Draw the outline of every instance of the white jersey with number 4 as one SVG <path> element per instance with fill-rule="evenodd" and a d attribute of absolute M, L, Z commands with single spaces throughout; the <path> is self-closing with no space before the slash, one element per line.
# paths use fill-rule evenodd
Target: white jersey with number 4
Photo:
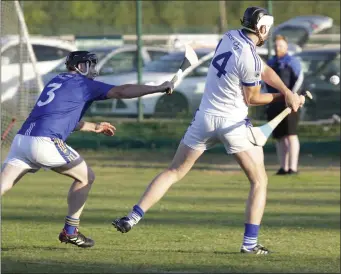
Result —
<path fill-rule="evenodd" d="M 205 89 L 199 109 L 203 112 L 218 116 L 225 117 L 231 121 L 240 121 L 246 118 L 248 113 L 248 108 L 245 102 L 243 92 L 242 86 L 256 86 L 261 84 L 261 75 L 263 68 L 263 64 L 252 41 L 245 34 L 242 30 L 232 30 L 224 34 L 224 35 L 217 46 L 216 51 L 208 71 L 206 82 Z"/>

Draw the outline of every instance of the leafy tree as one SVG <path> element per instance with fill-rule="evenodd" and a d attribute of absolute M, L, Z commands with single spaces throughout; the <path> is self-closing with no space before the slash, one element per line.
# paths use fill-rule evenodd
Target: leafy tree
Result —
<path fill-rule="evenodd" d="M 134 34 L 136 29 L 136 10 L 135 1 L 22 1 L 26 20 L 30 33 L 34 34 L 51 35 L 71 34 L 80 35 L 125 34 Z M 173 33 L 217 33 L 219 18 L 219 1 L 175 1 L 155 0 L 153 1 L 142 1 L 143 32 L 152 34 Z M 335 25 L 340 25 L 340 2 L 336 1 L 272 1 L 273 13 L 275 17 L 275 24 L 279 24 L 295 16 L 317 14 L 333 17 Z M 240 19 L 244 11 L 249 5 L 267 7 L 267 1 L 226 1 L 226 15 L 228 28 L 240 27 Z"/>

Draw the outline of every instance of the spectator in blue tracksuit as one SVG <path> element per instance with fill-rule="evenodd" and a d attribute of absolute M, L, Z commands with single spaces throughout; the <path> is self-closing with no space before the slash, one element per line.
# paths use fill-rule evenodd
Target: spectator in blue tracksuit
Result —
<path fill-rule="evenodd" d="M 278 175 L 297 174 L 298 170 L 298 164 L 300 144 L 297 134 L 297 129 L 299 118 L 299 112 L 292 112 L 281 122 L 273 132 L 273 137 L 277 141 L 276 146 L 278 158 L 279 158 L 280 168 L 277 173 Z M 269 59 L 267 64 L 276 72 L 288 88 L 294 92 L 298 92 L 302 85 L 303 79 L 303 74 L 300 62 L 297 58 L 288 54 L 288 44 L 286 38 L 280 35 L 277 35 L 274 42 L 276 55 L 270 59 Z M 283 110 L 286 108 L 285 101 L 281 102 L 275 103 L 268 105 L 266 111 L 268 120 L 272 119 Z M 271 93 L 277 93 L 278 91 L 267 84 L 267 91 Z"/>

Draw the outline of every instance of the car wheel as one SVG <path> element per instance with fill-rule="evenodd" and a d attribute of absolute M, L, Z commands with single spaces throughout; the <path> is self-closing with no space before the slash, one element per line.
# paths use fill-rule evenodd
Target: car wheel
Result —
<path fill-rule="evenodd" d="M 185 115 L 185 116 L 189 114 L 189 109 L 187 99 L 181 94 L 177 92 L 173 92 L 173 94 L 171 95 L 164 95 L 160 97 L 156 104 L 154 116 L 159 117 L 172 118 Z"/>

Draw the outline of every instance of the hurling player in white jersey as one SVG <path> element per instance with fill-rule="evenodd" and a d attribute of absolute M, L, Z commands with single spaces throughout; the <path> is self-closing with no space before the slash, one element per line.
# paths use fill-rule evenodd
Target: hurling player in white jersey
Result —
<path fill-rule="evenodd" d="M 258 234 L 266 202 L 267 182 L 267 177 L 264 165 L 263 149 L 250 143 L 246 134 L 248 126 L 252 126 L 247 118 L 249 105 L 264 105 L 280 100 L 285 100 L 288 106 L 297 111 L 300 106 L 304 104 L 304 97 L 292 93 L 284 84 L 274 71 L 263 62 L 257 54 L 255 47 L 262 45 L 267 38 L 274 19 L 265 9 L 257 7 L 248 7 L 245 12 L 242 22 L 242 29 L 228 31 L 223 36 L 217 47 L 208 72 L 204 94 L 199 108 L 193 120 L 185 134 L 169 167 L 154 178 L 140 200 L 128 215 L 113 221 L 113 225 L 122 233 L 128 232 L 143 217 L 145 212 L 161 199 L 170 187 L 185 176 L 202 153 L 219 142 L 223 143 L 228 154 L 232 154 L 249 179 L 251 185 L 246 207 L 244 237 L 241 248 L 241 253 L 262 254 L 268 254 L 269 250 L 258 243 Z M 260 93 L 261 85 L 261 79 L 281 92 L 281 94 L 264 94 Z"/>

